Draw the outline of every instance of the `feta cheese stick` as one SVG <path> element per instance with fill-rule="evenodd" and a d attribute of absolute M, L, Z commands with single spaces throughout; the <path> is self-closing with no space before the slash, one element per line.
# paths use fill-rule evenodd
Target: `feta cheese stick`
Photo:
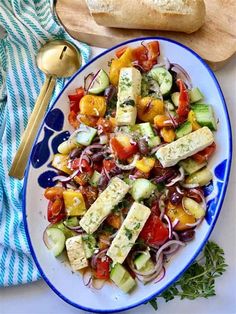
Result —
<path fill-rule="evenodd" d="M 179 162 L 179 161 L 187 158 L 206 148 L 214 142 L 214 137 L 212 131 L 207 127 L 203 127 L 187 135 L 182 137 L 175 141 L 160 148 L 156 153 L 156 158 L 159 160 L 163 167 L 169 167 L 173 166 Z"/>
<path fill-rule="evenodd" d="M 87 260 L 84 248 L 82 237 L 82 235 L 78 235 L 67 239 L 66 242 L 66 248 L 69 261 L 73 270 L 73 271 L 77 271 L 88 266 L 88 260 Z"/>
<path fill-rule="evenodd" d="M 89 234 L 90 234 L 96 231 L 100 225 L 104 220 L 109 215 L 111 211 L 125 196 L 129 189 L 129 185 L 128 185 L 118 177 L 114 177 L 110 182 L 107 188 L 101 193 L 97 199 L 91 206 L 85 214 L 80 221 L 80 226 Z"/>
<path fill-rule="evenodd" d="M 117 104 L 116 121 L 118 125 L 134 125 L 136 120 L 137 114 L 137 110 L 136 106 L 137 98 L 141 93 L 141 74 L 136 68 L 132 67 L 128 67 L 126 68 L 122 68 L 120 72 L 118 88 L 118 99 Z"/>
<path fill-rule="evenodd" d="M 141 204 L 134 202 L 129 211 L 127 216 L 122 224 L 122 225 L 117 234 L 113 240 L 110 247 L 107 252 L 107 255 L 112 259 L 114 263 L 118 263 L 122 264 L 126 258 L 145 224 L 151 212 L 149 208 Z"/>

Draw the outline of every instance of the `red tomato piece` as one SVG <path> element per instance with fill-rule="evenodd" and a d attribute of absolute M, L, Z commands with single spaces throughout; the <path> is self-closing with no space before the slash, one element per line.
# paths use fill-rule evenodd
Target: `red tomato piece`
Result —
<path fill-rule="evenodd" d="M 123 146 L 115 137 L 111 139 L 111 145 L 114 152 L 117 156 L 118 158 L 122 160 L 126 160 L 130 157 L 132 157 L 138 151 L 138 147 L 137 143 L 131 143 L 127 146 Z"/>
<path fill-rule="evenodd" d="M 65 216 L 64 207 L 64 203 L 62 199 L 57 199 L 54 201 L 49 201 L 48 206 L 47 217 L 49 222 L 53 224 L 54 224 L 62 220 Z"/>
<path fill-rule="evenodd" d="M 214 142 L 209 146 L 207 147 L 203 150 L 199 152 L 192 156 L 192 157 L 196 162 L 200 163 L 200 164 L 205 162 L 208 161 L 211 156 L 212 156 L 216 149 L 216 144 Z"/>
<path fill-rule="evenodd" d="M 111 133 L 113 130 L 113 126 L 110 120 L 105 118 L 99 118 L 99 119 L 96 124 L 98 127 L 99 128 L 101 129 L 103 133 Z"/>
<path fill-rule="evenodd" d="M 88 161 L 84 159 L 80 162 L 80 158 L 74 158 L 71 163 L 71 167 L 73 170 L 77 170 L 81 164 L 82 171 L 83 170 L 85 173 L 92 174 L 93 171 Z"/>
<path fill-rule="evenodd" d="M 115 53 L 116 57 L 119 58 L 123 55 L 127 48 L 128 47 L 122 47 L 118 49 Z"/>
<path fill-rule="evenodd" d="M 78 113 L 80 109 L 80 106 L 79 106 L 81 98 L 84 96 L 84 89 L 81 87 L 76 89 L 76 94 L 74 94 L 68 95 L 68 97 L 70 101 L 70 111 L 72 111 L 76 113 Z"/>
<path fill-rule="evenodd" d="M 184 83 L 181 79 L 178 79 L 177 82 L 177 84 L 180 90 L 179 105 L 177 110 L 176 111 L 180 118 L 187 118 L 188 114 L 190 110 L 190 104 L 189 95 L 186 87 Z"/>
<path fill-rule="evenodd" d="M 116 167 L 115 161 L 110 159 L 106 160 L 105 158 L 103 161 L 103 165 L 105 169 L 109 172 L 110 171 Z"/>
<path fill-rule="evenodd" d="M 109 271 L 110 267 L 111 259 L 109 257 L 105 256 L 101 258 L 98 258 L 96 263 L 97 269 L 96 267 L 95 277 L 99 279 L 103 279 L 108 280 L 110 277 Z"/>
<path fill-rule="evenodd" d="M 157 63 L 157 58 L 160 54 L 159 42 L 157 41 L 153 41 L 144 46 L 144 44 L 138 47 L 133 50 L 133 57 L 134 61 L 138 62 L 138 64 L 146 71 L 150 71 L 153 66 L 153 65 Z"/>
<path fill-rule="evenodd" d="M 156 214 L 151 213 L 145 225 L 140 234 L 140 236 L 147 244 L 152 245 L 160 245 L 164 243 L 168 238 L 168 229 Z"/>
<path fill-rule="evenodd" d="M 68 116 L 68 120 L 71 126 L 75 128 L 76 129 L 79 127 L 80 123 L 77 118 L 77 114 L 73 111 L 70 111 L 69 115 Z"/>

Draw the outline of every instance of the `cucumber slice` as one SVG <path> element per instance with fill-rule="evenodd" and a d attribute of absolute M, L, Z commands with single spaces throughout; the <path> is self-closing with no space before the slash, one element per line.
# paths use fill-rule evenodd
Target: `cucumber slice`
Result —
<path fill-rule="evenodd" d="M 78 130 L 78 133 L 76 139 L 78 143 L 84 146 L 86 146 L 90 145 L 94 138 L 97 133 L 97 131 L 96 129 L 83 124 L 81 124 Z"/>
<path fill-rule="evenodd" d="M 95 187 L 97 187 L 100 179 L 101 178 L 101 174 L 99 172 L 95 170 L 90 180 L 90 184 Z"/>
<path fill-rule="evenodd" d="M 184 170 L 188 175 L 190 175 L 198 171 L 204 167 L 205 167 L 207 163 L 206 162 L 202 163 L 199 163 L 195 161 L 195 160 L 191 158 L 186 158 L 188 159 L 179 162 L 179 164 Z"/>
<path fill-rule="evenodd" d="M 199 219 L 205 216 L 205 211 L 203 207 L 198 203 L 194 200 L 190 198 L 186 197 L 184 197 L 183 200 L 183 204 L 184 208 L 189 214 L 194 216 L 194 218 Z"/>
<path fill-rule="evenodd" d="M 192 126 L 191 122 L 187 121 L 186 122 L 180 125 L 177 129 L 175 133 L 176 133 L 176 138 L 178 139 L 182 137 L 187 135 L 192 132 Z"/>
<path fill-rule="evenodd" d="M 135 285 L 136 287 L 136 283 L 135 279 L 132 278 L 130 274 L 125 274 L 125 275 L 120 285 L 120 289 L 124 292 L 127 293 L 134 289 Z"/>
<path fill-rule="evenodd" d="M 94 94 L 99 94 L 105 90 L 109 85 L 109 77 L 107 73 L 106 73 L 102 68 L 97 74 L 95 79 L 93 81 L 88 91 L 89 93 Z"/>
<path fill-rule="evenodd" d="M 141 179 L 136 179 L 132 186 L 131 193 L 131 194 L 134 199 L 134 200 L 139 201 L 144 199 L 149 198 L 156 188 L 156 186 L 148 180 L 147 179 L 139 178 Z"/>
<path fill-rule="evenodd" d="M 48 237 L 50 249 L 54 255 L 56 257 L 61 254 L 65 247 L 65 241 L 66 239 L 64 234 L 61 230 L 57 228 L 51 227 L 52 228 L 48 228 L 46 231 Z"/>
<path fill-rule="evenodd" d="M 192 174 L 186 179 L 186 183 L 189 184 L 198 184 L 200 186 L 204 186 L 209 184 L 213 177 L 213 176 L 210 170 L 206 168 L 205 168 L 201 170 Z"/>
<path fill-rule="evenodd" d="M 159 67 L 151 70 L 148 75 L 149 76 L 156 81 L 159 85 L 161 94 L 164 96 L 168 94 L 172 88 L 173 80 L 172 76 L 170 72 L 164 68 L 160 67 Z"/>
<path fill-rule="evenodd" d="M 161 140 L 159 136 L 155 136 L 149 139 L 148 140 L 148 146 L 151 148 L 155 147 L 161 144 Z"/>
<path fill-rule="evenodd" d="M 150 138 L 154 137 L 155 134 L 154 134 L 151 124 L 148 122 L 144 123 L 142 123 L 138 124 L 140 131 L 142 136 L 146 136 Z"/>
<path fill-rule="evenodd" d="M 71 237 L 75 236 L 78 234 L 75 231 L 71 230 L 70 230 L 61 222 L 57 224 L 54 224 L 54 227 L 60 229 L 64 234 L 66 239 L 67 239 Z M 75 218 L 77 217 L 72 217 Z M 78 226 L 78 223 L 77 224 Z"/>
<path fill-rule="evenodd" d="M 93 235 L 85 234 L 86 235 L 82 235 L 83 245 L 85 253 L 86 258 L 91 258 L 93 255 L 96 248 L 96 240 Z"/>
<path fill-rule="evenodd" d="M 130 292 L 135 286 L 136 284 L 136 282 L 129 273 L 121 264 L 117 263 L 116 263 L 112 269 L 110 275 L 111 280 L 122 290 L 126 293 Z"/>
<path fill-rule="evenodd" d="M 143 268 L 147 262 L 151 257 L 149 252 L 147 251 L 143 253 L 142 253 L 137 257 L 136 258 L 134 261 L 134 264 L 137 270 L 139 270 Z"/>
<path fill-rule="evenodd" d="M 199 104 L 199 103 L 191 106 L 192 110 L 194 111 L 197 122 L 202 126 L 206 126 L 210 128 L 211 130 L 215 131 L 217 130 L 217 126 L 215 118 L 213 109 L 211 105 L 203 104 Z"/>
<path fill-rule="evenodd" d="M 174 92 L 176 93 L 171 94 L 171 99 L 173 103 L 175 106 L 176 107 L 180 106 L 179 105 L 179 101 L 180 93 L 178 92 Z"/>
<path fill-rule="evenodd" d="M 199 88 L 195 87 L 197 88 L 194 88 L 189 92 L 190 102 L 193 103 L 200 101 L 201 101 L 204 97 Z"/>

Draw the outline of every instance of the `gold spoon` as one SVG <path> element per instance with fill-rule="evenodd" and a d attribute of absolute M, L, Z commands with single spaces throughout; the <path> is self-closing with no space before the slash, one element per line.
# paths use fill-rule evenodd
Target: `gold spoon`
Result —
<path fill-rule="evenodd" d="M 46 74 L 46 80 L 40 92 L 29 120 L 27 127 L 24 132 L 20 145 L 13 161 L 12 167 L 9 172 L 9 175 L 18 179 L 23 179 L 25 170 L 33 144 L 40 125 L 42 121 L 55 86 L 56 80 L 58 78 L 64 78 L 69 77 L 75 73 L 80 68 L 81 62 L 81 57 L 79 51 L 69 42 L 62 40 L 56 40 L 47 43 L 40 49 L 37 58 L 37 64 L 40 70 Z"/>

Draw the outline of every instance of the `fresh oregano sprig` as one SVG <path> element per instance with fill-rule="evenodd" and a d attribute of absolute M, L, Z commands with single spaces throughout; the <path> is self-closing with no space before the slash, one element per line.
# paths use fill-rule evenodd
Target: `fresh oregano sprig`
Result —
<path fill-rule="evenodd" d="M 202 252 L 200 256 L 176 282 L 158 296 L 158 298 L 164 298 L 166 302 L 172 300 L 176 297 L 180 297 L 180 299 L 186 299 L 193 300 L 201 297 L 206 298 L 210 297 L 215 296 L 215 279 L 220 276 L 226 271 L 227 265 L 225 262 L 224 253 L 223 249 L 219 247 L 215 242 L 209 241 L 206 245 Z M 148 302 L 157 310 L 158 308 L 157 297 Z"/>

